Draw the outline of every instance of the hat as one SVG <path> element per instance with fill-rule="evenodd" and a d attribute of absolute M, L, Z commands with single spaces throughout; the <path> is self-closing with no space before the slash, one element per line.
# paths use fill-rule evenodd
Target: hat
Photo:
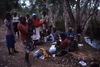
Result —
<path fill-rule="evenodd" d="M 38 14 L 33 13 L 32 16 L 36 16 Z"/>

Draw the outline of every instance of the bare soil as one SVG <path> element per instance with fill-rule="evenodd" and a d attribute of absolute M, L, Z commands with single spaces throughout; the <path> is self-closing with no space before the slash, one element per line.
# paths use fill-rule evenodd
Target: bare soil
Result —
<path fill-rule="evenodd" d="M 79 47 L 79 50 L 75 52 L 70 52 L 65 56 L 60 57 L 50 58 L 46 60 L 37 59 L 33 58 L 33 55 L 32 55 L 34 51 L 42 47 L 46 49 L 48 49 L 50 46 L 50 44 L 43 45 L 39 45 L 35 50 L 30 53 L 30 61 L 31 67 L 79 67 L 78 61 L 79 62 L 80 60 L 84 60 L 87 64 L 87 67 L 90 67 L 90 63 L 94 60 L 92 59 L 96 59 L 99 64 L 100 64 L 100 50 L 97 50 L 93 48 L 87 44 L 83 42 L 84 46 L 83 47 Z M 21 42 L 20 39 L 17 39 L 16 44 L 16 49 L 20 52 L 13 55 L 8 55 L 7 47 L 6 47 L 5 32 L 5 28 L 6 27 L 2 26 L 0 28 L 0 67 L 27 67 L 26 63 L 24 61 L 24 47 Z"/>

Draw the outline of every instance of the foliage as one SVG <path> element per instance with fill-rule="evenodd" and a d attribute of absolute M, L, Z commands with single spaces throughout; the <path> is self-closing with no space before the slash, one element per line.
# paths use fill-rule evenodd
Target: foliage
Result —
<path fill-rule="evenodd" d="M 19 7 L 18 1 L 20 0 L 0 0 L 0 10 L 1 8 L 0 13 L 0 17 L 3 17 L 6 12 L 9 11 L 10 11 L 14 8 L 15 9 Z"/>

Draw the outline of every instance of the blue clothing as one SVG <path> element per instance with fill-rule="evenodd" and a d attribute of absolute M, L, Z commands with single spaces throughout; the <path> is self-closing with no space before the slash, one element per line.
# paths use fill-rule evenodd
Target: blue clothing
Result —
<path fill-rule="evenodd" d="M 14 35 L 6 35 L 6 39 L 7 47 L 9 48 L 13 48 L 14 47 L 15 41 Z"/>
<path fill-rule="evenodd" d="M 75 36 L 74 32 L 66 32 L 66 36 L 67 38 L 71 37 L 75 37 Z"/>

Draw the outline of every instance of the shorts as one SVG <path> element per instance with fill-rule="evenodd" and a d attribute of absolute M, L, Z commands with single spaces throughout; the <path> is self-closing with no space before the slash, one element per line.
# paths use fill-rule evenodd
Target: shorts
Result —
<path fill-rule="evenodd" d="M 6 39 L 7 47 L 10 48 L 14 48 L 15 40 L 15 39 L 14 35 L 6 35 Z"/>

